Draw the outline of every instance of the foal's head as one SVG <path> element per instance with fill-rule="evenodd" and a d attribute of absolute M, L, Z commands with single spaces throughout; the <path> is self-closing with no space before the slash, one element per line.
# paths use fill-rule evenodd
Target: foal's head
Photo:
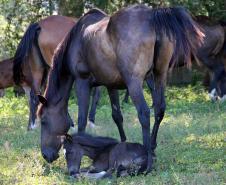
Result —
<path fill-rule="evenodd" d="M 68 171 L 70 176 L 74 176 L 74 177 L 79 173 L 80 165 L 83 154 L 83 150 L 82 146 L 77 143 L 73 142 L 73 140 L 71 136 L 67 135 L 64 138 L 64 143 L 63 141 L 65 156 L 67 164 Z"/>
<path fill-rule="evenodd" d="M 94 160 L 100 157 L 98 156 L 104 153 L 109 152 L 110 152 L 111 148 L 118 144 L 118 141 L 112 138 L 106 137 L 91 136 L 91 135 L 84 133 L 80 133 L 82 134 L 74 134 L 73 136 L 65 135 L 64 138 L 64 142 L 65 156 L 67 163 L 68 170 L 70 175 L 76 177 L 76 176 L 79 172 L 82 156 L 84 155 Z"/>

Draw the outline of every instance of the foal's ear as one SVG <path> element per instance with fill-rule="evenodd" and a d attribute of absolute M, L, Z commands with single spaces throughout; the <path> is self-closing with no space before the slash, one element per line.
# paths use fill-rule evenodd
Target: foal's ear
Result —
<path fill-rule="evenodd" d="M 43 105 L 47 105 L 47 101 L 46 98 L 41 95 L 37 95 L 39 99 L 39 102 L 43 104 Z"/>
<path fill-rule="evenodd" d="M 65 134 L 66 140 L 70 142 L 71 144 L 72 140 L 73 140 L 71 135 L 67 134 Z"/>

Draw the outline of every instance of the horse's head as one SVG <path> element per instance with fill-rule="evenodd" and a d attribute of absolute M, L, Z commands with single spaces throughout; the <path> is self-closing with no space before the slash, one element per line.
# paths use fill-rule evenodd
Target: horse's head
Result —
<path fill-rule="evenodd" d="M 60 138 L 62 138 L 63 139 L 64 151 L 67 164 L 68 171 L 70 175 L 76 177 L 76 175 L 78 175 L 80 167 L 83 151 L 81 146 L 77 143 L 73 143 L 73 139 L 70 135 L 66 135 Z"/>
<path fill-rule="evenodd" d="M 40 120 L 41 124 L 41 149 L 42 155 L 45 160 L 50 163 L 57 159 L 59 157 L 58 153 L 62 145 L 61 138 L 61 136 L 67 133 L 70 127 L 70 123 L 71 121 L 66 107 L 60 103 L 56 105 L 49 104 L 47 100 L 43 97 L 39 95 L 39 100 L 41 104 L 38 109 L 37 115 Z"/>

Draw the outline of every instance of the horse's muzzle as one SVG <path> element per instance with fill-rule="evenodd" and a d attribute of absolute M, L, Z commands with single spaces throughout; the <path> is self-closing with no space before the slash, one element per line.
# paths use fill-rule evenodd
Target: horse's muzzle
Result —
<path fill-rule="evenodd" d="M 42 153 L 43 158 L 49 163 L 51 163 L 59 158 L 59 154 L 56 152 L 50 149 L 45 149 L 47 150 L 43 150 Z"/>

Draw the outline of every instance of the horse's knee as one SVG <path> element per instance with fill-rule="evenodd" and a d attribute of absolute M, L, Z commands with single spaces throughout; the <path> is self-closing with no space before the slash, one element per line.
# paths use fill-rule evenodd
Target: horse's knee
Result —
<path fill-rule="evenodd" d="M 143 109 L 138 112 L 138 116 L 141 124 L 143 128 L 144 127 L 150 127 L 150 110 L 147 106 L 147 108 Z"/>
<path fill-rule="evenodd" d="M 78 132 L 80 133 L 85 132 L 87 122 L 87 118 L 84 116 L 79 116 L 78 121 Z"/>
<path fill-rule="evenodd" d="M 161 106 L 159 110 L 159 114 L 158 112 L 159 116 L 159 117 L 163 117 L 164 116 L 166 107 L 165 104 Z"/>
<path fill-rule="evenodd" d="M 118 123 L 122 123 L 123 121 L 123 117 L 120 111 L 113 111 L 112 113 L 112 117 L 116 124 L 117 123 L 118 125 Z"/>

